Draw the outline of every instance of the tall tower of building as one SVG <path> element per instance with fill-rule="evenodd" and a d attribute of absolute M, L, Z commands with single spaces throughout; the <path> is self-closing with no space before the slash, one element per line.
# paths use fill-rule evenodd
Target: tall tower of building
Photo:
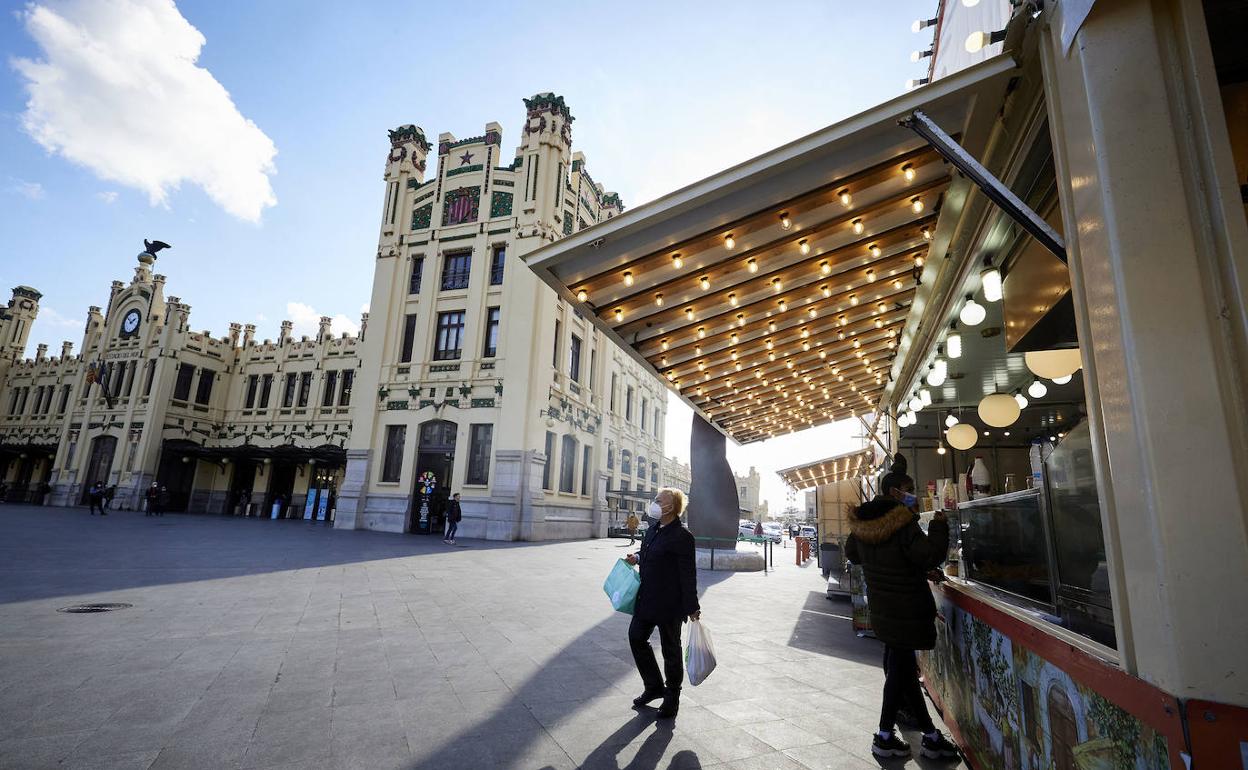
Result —
<path fill-rule="evenodd" d="M 12 289 L 12 296 L 6 307 L 0 309 L 0 360 L 11 362 L 22 358 L 28 342 L 31 327 L 38 313 L 41 293 L 31 287 L 22 285 Z"/>

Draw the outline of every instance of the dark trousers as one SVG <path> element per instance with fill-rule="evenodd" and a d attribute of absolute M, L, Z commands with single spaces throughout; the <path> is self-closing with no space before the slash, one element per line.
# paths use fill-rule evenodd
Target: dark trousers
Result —
<path fill-rule="evenodd" d="M 664 689 L 664 678 L 660 672 L 654 652 L 649 640 L 655 628 L 659 630 L 661 652 L 664 660 L 664 671 L 666 678 L 666 689 L 678 693 L 683 682 L 683 659 L 681 647 L 681 632 L 682 620 L 678 618 L 666 622 L 658 623 L 634 616 L 630 625 L 628 635 L 630 645 L 638 671 L 646 689 Z"/>
<path fill-rule="evenodd" d="M 451 520 L 448 525 L 448 531 L 447 529 L 446 539 L 449 540 L 453 539 L 457 531 L 458 522 L 454 520 Z"/>
<path fill-rule="evenodd" d="M 102 499 L 93 496 L 89 498 L 89 512 L 93 515 L 98 510 L 102 516 L 104 512 L 102 504 Z"/>
<path fill-rule="evenodd" d="M 926 708 L 926 704 L 920 687 L 916 653 L 912 650 L 885 646 L 884 657 L 885 682 L 883 690 L 881 714 L 879 726 L 881 731 L 890 731 L 894 730 L 898 708 L 905 708 L 917 722 L 924 733 L 934 732 L 935 728 Z"/>

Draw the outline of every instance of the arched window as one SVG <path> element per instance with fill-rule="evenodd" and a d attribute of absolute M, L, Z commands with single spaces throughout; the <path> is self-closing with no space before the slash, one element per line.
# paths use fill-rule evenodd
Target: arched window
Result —
<path fill-rule="evenodd" d="M 632 471 L 632 453 L 628 450 L 621 450 L 621 470 L 624 475 L 630 475 Z"/>
<path fill-rule="evenodd" d="M 637 476 L 644 480 L 646 473 L 646 468 L 647 466 L 645 456 L 639 456 L 637 463 Z"/>

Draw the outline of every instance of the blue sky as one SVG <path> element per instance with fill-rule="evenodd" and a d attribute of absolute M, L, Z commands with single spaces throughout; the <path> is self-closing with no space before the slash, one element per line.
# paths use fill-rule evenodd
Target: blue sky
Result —
<path fill-rule="evenodd" d="M 585 153 L 594 178 L 633 206 L 897 95 L 925 68 L 908 60 L 911 50 L 928 47 L 930 35 L 910 33 L 912 19 L 934 15 L 936 0 L 793 2 L 474 3 L 180 2 L 153 0 L 44 1 L 36 4 L 8 3 L 0 22 L 0 288 L 28 283 L 45 294 L 31 343 L 80 342 L 87 305 L 104 305 L 111 279 L 129 280 L 143 238 L 160 238 L 175 247 L 161 254 L 157 269 L 170 277 L 166 291 L 192 304 L 192 327 L 223 335 L 230 321 L 257 323 L 259 337 L 277 337 L 279 321 L 291 317 L 305 334 L 317 315 L 341 316 L 335 331 L 351 330 L 370 294 L 388 128 L 415 122 L 433 139 L 441 132 L 476 136 L 491 119 L 503 124 L 505 152 L 516 145 L 525 96 L 548 90 L 565 96 L 575 116 L 574 148 Z M 800 458 L 787 451 L 733 450 L 734 466 L 772 467 L 777 456 L 798 462 L 839 451 L 836 445 L 811 457 L 808 438 Z M 683 417 L 668 448 L 684 455 Z M 837 444 L 845 430 L 828 431 L 826 443 Z"/>

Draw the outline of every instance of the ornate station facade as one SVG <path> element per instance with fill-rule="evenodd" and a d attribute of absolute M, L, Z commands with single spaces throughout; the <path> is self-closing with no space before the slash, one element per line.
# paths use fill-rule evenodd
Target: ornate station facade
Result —
<path fill-rule="evenodd" d="M 156 482 L 167 509 L 329 521 L 337 527 L 440 533 L 446 498 L 462 493 L 461 535 L 504 540 L 599 536 L 659 486 L 666 390 L 537 278 L 518 260 L 526 252 L 621 212 L 621 200 L 590 178 L 582 154 L 571 152 L 572 113 L 561 97 L 542 93 L 529 100 L 520 146 L 511 160 L 503 162 L 501 125 L 490 122 L 481 136 L 460 140 L 442 133 L 435 151 L 421 129 L 410 124 L 391 131 L 372 297 L 358 336 L 333 335 L 326 317 L 315 337 L 294 338 L 285 321 L 277 340 L 256 341 L 254 325 L 231 324 L 225 337 L 190 329 L 190 306 L 165 292 L 165 276 L 155 273 L 156 254 L 141 252 L 130 282 L 114 281 L 105 307 L 90 307 L 78 353 L 68 341 L 54 357 L 40 344 L 34 358 L 23 358 L 42 295 L 21 285 L 0 313 L 0 482 L 7 500 L 63 505 L 81 504 L 94 483 L 114 488 L 113 508 L 140 508 L 147 489 Z"/>

